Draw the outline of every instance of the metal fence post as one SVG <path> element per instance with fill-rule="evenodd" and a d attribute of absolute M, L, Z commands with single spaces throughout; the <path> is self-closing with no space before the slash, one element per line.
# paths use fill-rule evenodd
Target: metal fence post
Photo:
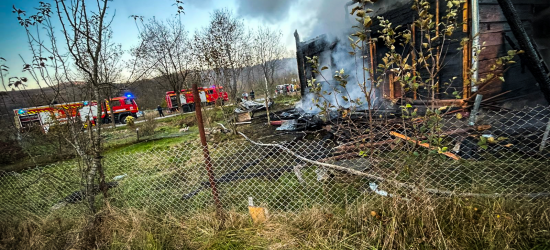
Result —
<path fill-rule="evenodd" d="M 207 144 L 204 126 L 202 114 L 200 97 L 198 91 L 197 84 L 193 84 L 192 87 L 194 99 L 195 109 L 199 131 L 202 146 L 206 169 L 208 174 L 210 186 L 212 191 L 213 198 L 216 206 L 216 211 L 218 218 L 222 219 L 223 217 L 222 209 L 222 205 L 219 199 L 217 185 L 213 171 L 212 166 L 210 155 Z"/>
<path fill-rule="evenodd" d="M 478 94 L 477 94 L 474 105 L 474 107 L 471 112 L 470 115 L 470 119 L 469 124 L 470 126 L 474 126 L 476 122 L 478 113 L 479 111 L 483 96 L 484 95 Z"/>

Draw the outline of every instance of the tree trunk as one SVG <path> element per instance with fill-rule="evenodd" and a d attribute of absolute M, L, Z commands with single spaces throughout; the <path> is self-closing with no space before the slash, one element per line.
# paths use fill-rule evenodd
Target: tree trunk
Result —
<path fill-rule="evenodd" d="M 102 172 L 101 159 L 101 131 L 102 119 L 97 119 L 96 123 L 96 127 L 95 131 L 90 125 L 88 130 L 89 132 L 89 142 L 91 146 L 92 156 L 91 165 L 89 170 L 87 174 L 87 181 L 86 194 L 89 206 L 92 213 L 96 214 L 95 201 L 95 196 L 94 192 L 95 186 L 94 184 L 96 177 L 98 171 Z M 100 101 L 102 100 L 98 86 L 94 86 L 94 95 L 96 99 Z M 104 181 L 102 178 L 100 185 L 100 189 L 103 190 Z M 98 117 L 99 116 L 100 110 L 98 110 Z"/>

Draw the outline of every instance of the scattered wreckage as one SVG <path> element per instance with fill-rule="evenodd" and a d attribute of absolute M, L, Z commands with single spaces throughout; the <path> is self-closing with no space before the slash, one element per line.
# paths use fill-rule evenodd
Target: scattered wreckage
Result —
<path fill-rule="evenodd" d="M 550 154 L 545 143 L 549 136 L 541 136 L 550 133 L 550 108 L 540 107 L 518 111 L 507 110 L 478 112 L 474 115 L 459 107 L 447 107 L 439 114 L 426 115 L 425 111 L 414 118 L 406 116 L 395 110 L 379 110 L 373 111 L 363 110 L 332 112 L 325 114 L 313 114 L 297 108 L 271 113 L 271 125 L 278 126 L 276 130 L 296 135 L 293 140 L 279 144 L 257 142 L 240 133 L 246 140 L 255 145 L 266 148 L 267 152 L 236 169 L 227 173 L 216 179 L 217 184 L 223 184 L 255 178 L 278 179 L 285 173 L 293 173 L 300 183 L 305 183 L 301 170 L 307 166 L 316 166 L 315 173 L 317 181 L 322 182 L 334 178 L 334 174 L 360 177 L 368 181 L 368 187 L 364 190 L 382 196 L 406 199 L 379 188 L 382 182 L 410 190 L 418 190 L 441 196 L 494 197 L 513 196 L 517 197 L 538 198 L 550 197 L 550 193 L 521 193 L 507 194 L 457 193 L 453 191 L 422 187 L 409 183 L 387 178 L 383 168 L 377 167 L 383 159 L 363 155 L 371 149 L 381 152 L 401 150 L 403 145 L 408 145 L 416 151 L 426 150 L 441 155 L 442 159 L 459 162 L 468 160 L 483 161 L 493 157 L 502 157 L 509 153 L 513 153 L 519 157 L 550 159 Z M 283 152 L 296 158 L 289 165 L 272 168 L 263 167 L 258 171 L 256 165 Z M 430 142 L 429 134 L 420 132 L 435 116 L 438 120 L 437 137 L 443 139 L 448 148 L 435 147 Z M 309 134 L 315 134 L 323 138 L 313 143 L 315 150 L 309 149 L 307 154 L 294 152 L 294 145 L 305 138 Z M 208 181 L 204 181 L 193 191 L 181 197 L 185 200 L 190 199 L 204 190 L 210 188 Z"/>
<path fill-rule="evenodd" d="M 257 111 L 267 110 L 266 109 L 266 102 L 260 102 L 244 100 L 239 103 L 237 108 L 235 109 L 235 113 L 239 114 L 240 113 L 250 112 L 253 113 Z M 268 105 L 270 108 L 273 104 L 273 101 L 270 101 Z"/>

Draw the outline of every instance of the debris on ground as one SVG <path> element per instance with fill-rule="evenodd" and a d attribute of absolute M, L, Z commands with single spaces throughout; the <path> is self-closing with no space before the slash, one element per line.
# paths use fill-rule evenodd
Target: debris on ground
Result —
<path fill-rule="evenodd" d="M 219 124 L 221 126 L 223 130 L 221 130 L 221 132 L 225 133 L 229 133 L 232 131 L 230 129 L 226 128 L 223 124 L 219 123 L 216 124 Z"/>
<path fill-rule="evenodd" d="M 261 102 L 251 101 L 244 101 L 239 103 L 237 108 L 235 109 L 235 113 L 239 114 L 241 113 L 258 111 L 263 110 L 267 109 L 266 108 L 265 102 L 259 103 Z M 270 108 L 273 104 L 273 102 L 269 102 L 269 106 Z"/>
<path fill-rule="evenodd" d="M 250 112 L 243 112 L 241 113 L 237 113 L 237 122 L 246 122 L 251 120 L 251 117 Z"/>
<path fill-rule="evenodd" d="M 51 210 L 56 210 L 61 208 L 67 205 L 68 204 L 74 204 L 83 201 L 86 197 L 87 193 L 85 189 L 77 191 L 76 191 L 70 194 L 55 204 L 51 207 Z M 114 181 L 115 182 L 111 182 L 105 183 L 105 188 L 108 190 L 112 188 L 114 188 L 118 186 L 118 182 Z M 91 195 L 96 196 L 94 195 L 98 195 L 101 191 L 98 185 L 94 185 L 93 191 L 92 189 L 91 191 Z"/>
<path fill-rule="evenodd" d="M 128 176 L 127 174 L 122 174 L 124 175 L 119 175 L 114 177 L 113 179 L 114 181 L 118 181 Z"/>

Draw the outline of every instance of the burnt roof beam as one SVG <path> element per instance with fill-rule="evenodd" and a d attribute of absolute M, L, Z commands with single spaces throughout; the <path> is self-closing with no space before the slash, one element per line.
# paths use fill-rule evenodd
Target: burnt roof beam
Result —
<path fill-rule="evenodd" d="M 536 49 L 534 44 L 529 37 L 517 12 L 511 0 L 497 0 L 509 24 L 514 35 L 517 40 L 521 50 L 525 51 L 525 63 L 539 84 L 540 89 L 549 105 L 550 103 L 550 71 L 545 67 L 543 59 Z"/>

